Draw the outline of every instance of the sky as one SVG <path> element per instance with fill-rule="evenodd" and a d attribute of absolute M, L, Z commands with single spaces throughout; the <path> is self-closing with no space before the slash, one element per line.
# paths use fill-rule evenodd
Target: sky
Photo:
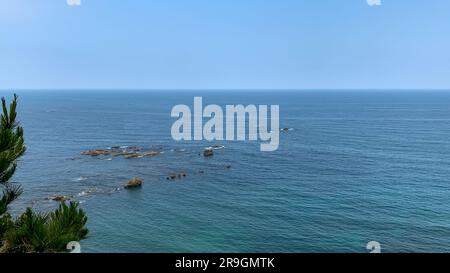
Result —
<path fill-rule="evenodd" d="M 306 89 L 450 89 L 450 0 L 382 0 L 380 5 L 370 6 L 365 0 L 0 0 L 0 89 Z M 75 3 L 80 1 L 80 5 L 68 5 L 67 1 Z"/>

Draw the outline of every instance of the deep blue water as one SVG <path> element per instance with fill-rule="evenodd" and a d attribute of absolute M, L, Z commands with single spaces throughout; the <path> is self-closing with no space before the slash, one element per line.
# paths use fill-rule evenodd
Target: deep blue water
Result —
<path fill-rule="evenodd" d="M 24 184 L 25 193 L 11 208 L 17 214 L 26 206 L 33 206 L 44 211 L 57 205 L 45 199 L 55 194 L 74 195 L 89 216 L 90 238 L 82 242 L 82 252 L 364 252 L 367 242 L 374 240 L 381 242 L 382 251 L 395 252 L 450 251 L 450 93 L 429 91 L 362 91 L 258 92 L 194 91 L 174 92 L 102 91 L 64 92 L 24 91 L 20 94 L 19 115 L 24 127 L 28 151 L 21 161 L 14 181 Z M 205 104 L 280 104 L 280 126 L 295 129 L 281 135 L 279 151 L 266 153 L 259 152 L 259 142 L 174 142 L 169 133 L 174 120 L 170 116 L 171 107 L 180 103 L 192 105 L 194 95 L 202 95 Z M 159 156 L 133 159 L 101 157 L 95 158 L 79 155 L 83 150 L 123 145 L 154 146 L 164 152 Z M 143 188 L 135 191 L 115 190 L 135 175 L 145 179 Z M 210 159 L 197 155 L 203 148 L 212 144 L 226 145 Z M 167 182 L 166 175 L 185 170 L 187 178 Z"/>

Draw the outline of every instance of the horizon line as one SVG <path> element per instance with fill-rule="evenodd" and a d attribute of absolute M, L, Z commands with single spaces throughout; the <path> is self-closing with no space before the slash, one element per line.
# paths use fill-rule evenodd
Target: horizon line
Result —
<path fill-rule="evenodd" d="M 270 91 L 301 92 L 326 91 L 442 91 L 450 91 L 450 88 L 227 88 L 158 88 L 34 88 L 0 88 L 0 91 L 11 92 L 21 91 L 25 92 L 30 91 L 46 91 L 50 92 L 59 91 L 63 92 L 78 91 L 84 92 L 91 91 L 132 91 L 149 92 L 172 91 L 235 91 L 254 92 L 259 91 L 266 92 Z"/>

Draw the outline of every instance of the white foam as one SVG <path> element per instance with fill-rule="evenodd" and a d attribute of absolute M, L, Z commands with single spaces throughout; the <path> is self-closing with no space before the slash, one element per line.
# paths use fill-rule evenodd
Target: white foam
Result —
<path fill-rule="evenodd" d="M 225 146 L 221 145 L 216 145 L 218 146 L 214 146 L 206 147 L 205 150 L 216 150 L 225 148 Z"/>
<path fill-rule="evenodd" d="M 80 177 L 73 179 L 73 181 L 80 182 L 80 181 L 84 181 L 88 179 L 87 177 L 80 176 Z"/>

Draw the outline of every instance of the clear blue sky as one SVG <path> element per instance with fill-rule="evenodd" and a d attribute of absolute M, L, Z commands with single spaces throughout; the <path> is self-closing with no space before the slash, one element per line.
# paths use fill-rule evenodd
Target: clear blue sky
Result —
<path fill-rule="evenodd" d="M 68 6 L 65 0 L 0 0 L 0 89 L 112 88 L 179 89 L 236 89 L 281 88 L 285 89 L 398 88 L 417 88 L 450 89 L 450 0 L 382 0 L 382 6 L 372 7 L 363 0 L 82 0 L 81 6 Z"/>

